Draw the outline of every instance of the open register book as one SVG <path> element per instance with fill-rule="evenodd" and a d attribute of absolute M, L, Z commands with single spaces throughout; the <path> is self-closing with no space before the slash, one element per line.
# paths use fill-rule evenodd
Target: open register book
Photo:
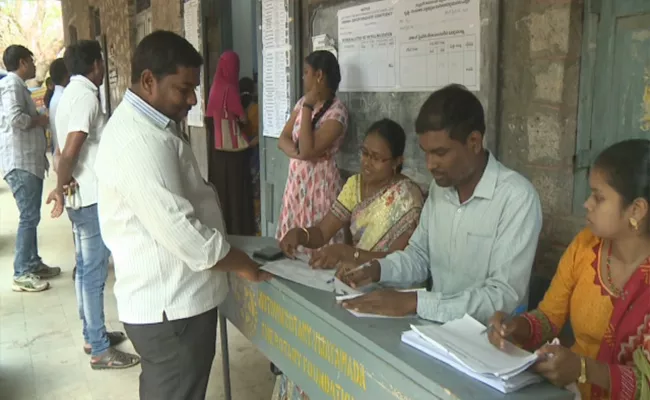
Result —
<path fill-rule="evenodd" d="M 445 363 L 461 372 L 494 388 L 504 393 L 509 393 L 542 380 L 539 376 L 526 371 L 537 359 L 537 355 L 518 348 L 509 343 L 504 350 L 496 349 L 488 340 L 487 335 L 482 333 L 486 327 L 467 314 L 463 318 L 441 325 L 411 326 L 411 330 L 403 333 L 402 338 L 403 342 Z"/>

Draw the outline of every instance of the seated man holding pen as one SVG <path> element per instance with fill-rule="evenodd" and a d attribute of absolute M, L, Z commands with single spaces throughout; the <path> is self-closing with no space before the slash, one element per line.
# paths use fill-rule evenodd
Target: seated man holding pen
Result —
<path fill-rule="evenodd" d="M 403 292 L 387 289 L 378 290 L 343 303 L 344 307 L 362 312 L 393 316 L 417 315 L 425 319 L 441 322 L 457 319 L 467 313 L 484 323 L 498 310 L 514 311 L 524 301 L 542 222 L 540 201 L 532 184 L 521 175 L 505 167 L 482 146 L 485 129 L 484 109 L 477 97 L 460 85 L 450 85 L 433 93 L 423 105 L 415 124 L 420 146 L 426 155 L 427 166 L 434 178 L 417 227 L 405 250 L 395 252 L 380 260 L 374 260 L 359 267 L 339 269 L 337 277 L 352 287 L 359 287 L 372 283 L 400 286 L 422 282 L 431 274 L 433 284 L 430 292 Z"/>

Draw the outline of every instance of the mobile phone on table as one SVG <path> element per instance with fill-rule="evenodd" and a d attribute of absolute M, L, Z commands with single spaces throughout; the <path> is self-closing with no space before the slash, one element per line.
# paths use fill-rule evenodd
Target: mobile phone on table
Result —
<path fill-rule="evenodd" d="M 283 254 L 280 248 L 275 246 L 269 246 L 256 251 L 253 254 L 254 257 L 266 261 L 274 261 L 283 258 Z"/>

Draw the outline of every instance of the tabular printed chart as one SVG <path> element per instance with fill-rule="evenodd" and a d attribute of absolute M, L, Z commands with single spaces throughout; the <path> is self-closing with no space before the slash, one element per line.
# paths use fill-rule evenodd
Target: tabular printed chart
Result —
<path fill-rule="evenodd" d="M 452 83 L 462 84 L 472 91 L 480 91 L 480 0 L 399 0 L 384 0 L 339 10 L 339 48 L 342 73 L 341 91 L 380 92 L 405 91 L 430 91 Z"/>
<path fill-rule="evenodd" d="M 478 75 L 477 56 L 475 35 L 468 35 L 459 37 L 440 38 L 431 40 L 408 42 L 400 44 L 400 57 L 401 65 L 399 86 L 405 88 L 434 87 L 442 87 L 452 83 L 462 84 L 471 89 L 475 89 L 479 80 Z"/>
<path fill-rule="evenodd" d="M 343 77 L 344 76 L 342 88 L 349 90 L 368 88 L 374 88 L 379 89 L 384 88 L 387 90 L 392 89 L 396 84 L 395 40 L 392 36 L 356 43 L 352 42 L 344 45 L 341 52 L 340 63 Z"/>
<path fill-rule="evenodd" d="M 393 89 L 397 82 L 396 47 L 396 34 L 394 14 L 394 10 L 391 3 L 387 1 L 381 1 L 343 10 L 338 14 L 339 24 L 339 51 L 340 55 L 339 62 L 342 74 L 341 91 L 389 91 Z"/>

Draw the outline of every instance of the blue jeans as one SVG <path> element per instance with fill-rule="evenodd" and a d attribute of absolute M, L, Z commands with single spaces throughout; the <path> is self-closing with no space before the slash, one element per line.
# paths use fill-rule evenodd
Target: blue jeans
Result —
<path fill-rule="evenodd" d="M 100 231 L 97 208 L 97 204 L 77 209 L 68 208 L 67 213 L 73 225 L 73 234 L 75 243 L 76 261 L 77 270 L 75 284 L 79 315 L 83 325 L 83 339 L 92 346 L 92 355 L 97 355 L 104 352 L 111 346 L 106 332 L 104 310 L 104 288 L 107 277 L 109 252 L 102 239 Z"/>
<path fill-rule="evenodd" d="M 18 169 L 14 169 L 5 176 L 4 178 L 13 194 L 20 213 L 19 222 L 16 239 L 14 266 L 14 279 L 35 271 L 40 267 L 42 260 L 38 254 L 37 235 L 37 228 L 41 217 L 40 213 L 41 209 L 43 189 L 43 180 L 30 172 Z"/>

